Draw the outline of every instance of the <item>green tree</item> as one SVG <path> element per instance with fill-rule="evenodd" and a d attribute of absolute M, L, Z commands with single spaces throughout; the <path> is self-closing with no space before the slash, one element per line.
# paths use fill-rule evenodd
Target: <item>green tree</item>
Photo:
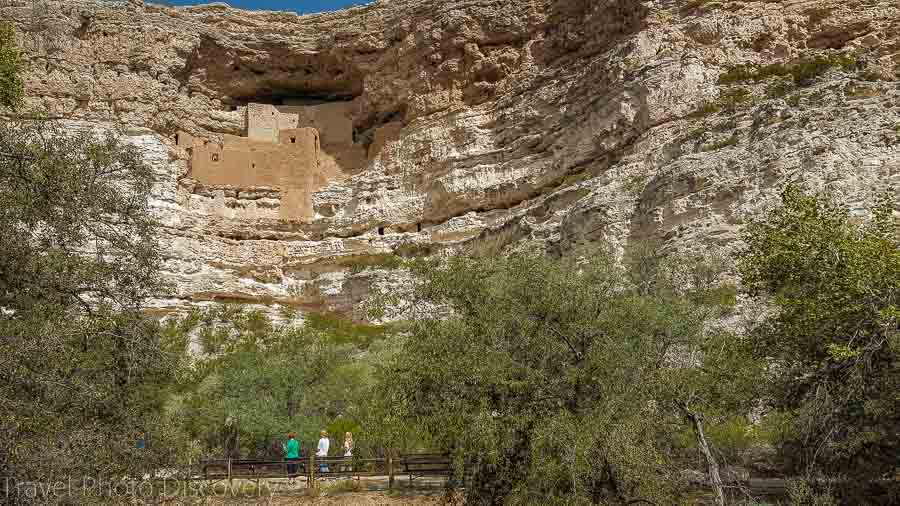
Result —
<path fill-rule="evenodd" d="M 371 363 L 378 355 L 378 343 L 369 341 L 382 331 L 373 326 L 352 324 L 333 317 L 310 315 L 302 328 L 272 324 L 271 320 L 260 312 L 245 310 L 239 306 L 225 306 L 217 309 L 198 312 L 181 319 L 169 321 L 167 332 L 173 336 L 197 335 L 203 354 L 184 360 L 186 371 L 172 404 L 189 433 L 203 443 L 205 451 L 220 455 L 229 451 L 255 457 L 278 457 L 279 444 L 288 432 L 295 432 L 308 446 L 317 440 L 319 431 L 325 428 L 337 439 L 343 431 L 356 429 L 367 393 L 371 386 Z M 223 433 L 228 419 L 237 430 L 238 448 L 227 448 Z M 181 352 L 187 354 L 186 339 L 177 337 Z"/>
<path fill-rule="evenodd" d="M 422 443 L 449 449 L 460 467 L 467 466 L 466 498 L 474 504 L 525 503 L 628 503 L 644 500 L 669 504 L 680 489 L 676 460 L 671 457 L 674 436 L 681 427 L 702 427 L 734 414 L 711 383 L 735 381 L 732 374 L 722 374 L 721 346 L 729 348 L 730 334 L 721 329 L 708 333 L 708 324 L 721 314 L 719 297 L 711 294 L 721 286 L 692 286 L 686 262 L 660 257 L 648 259 L 647 251 L 636 253 L 624 268 L 602 253 L 582 261 L 550 259 L 531 255 L 482 259 L 453 258 L 445 265 L 423 263 L 415 267 L 419 281 L 410 297 L 429 312 L 418 319 L 397 354 L 381 372 L 381 409 L 374 412 L 394 425 L 416 427 Z M 401 437 L 404 430 L 385 431 L 388 437 Z"/>
<path fill-rule="evenodd" d="M 18 105 L 23 94 L 24 88 L 20 75 L 22 66 L 21 55 L 15 40 L 15 32 L 11 25 L 2 22 L 0 26 L 0 106 L 13 108 Z"/>
<path fill-rule="evenodd" d="M 900 338 L 898 327 L 900 300 L 900 250 L 890 201 L 881 200 L 871 224 L 858 224 L 845 209 L 829 198 L 811 196 L 794 186 L 784 190 L 781 206 L 746 227 L 746 246 L 739 258 L 744 281 L 753 294 L 773 305 L 775 313 L 755 330 L 759 355 L 772 360 L 771 370 L 778 384 L 773 407 L 791 417 L 780 449 L 790 470 L 814 477 L 821 473 L 852 476 L 857 483 L 891 474 L 896 468 L 900 445 Z"/>
<path fill-rule="evenodd" d="M 8 485 L 25 480 L 53 482 L 64 476 L 141 476 L 153 462 L 160 464 L 172 454 L 164 442 L 172 437 L 160 411 L 171 367 L 168 355 L 161 349 L 159 326 L 140 312 L 145 299 L 159 290 L 160 257 L 156 239 L 157 229 L 147 204 L 154 176 L 135 148 L 123 144 L 111 135 L 99 136 L 88 131 L 68 132 L 50 121 L 0 122 L 0 407 L 0 463 Z M 136 435 L 152 431 L 160 443 L 143 452 L 135 452 Z"/>

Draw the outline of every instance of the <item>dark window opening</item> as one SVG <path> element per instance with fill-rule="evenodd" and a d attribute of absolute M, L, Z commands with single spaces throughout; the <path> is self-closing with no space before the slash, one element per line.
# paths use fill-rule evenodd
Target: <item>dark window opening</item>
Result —
<path fill-rule="evenodd" d="M 179 134 L 176 133 L 174 137 L 175 144 L 178 145 L 179 141 Z"/>
<path fill-rule="evenodd" d="M 219 160 L 219 156 L 217 153 L 213 153 L 211 156 L 211 160 L 214 162 L 218 162 Z"/>
<path fill-rule="evenodd" d="M 422 225 L 421 223 L 417 223 L 417 232 L 421 232 L 422 230 Z"/>
<path fill-rule="evenodd" d="M 256 164 L 254 162 L 252 165 L 252 168 L 256 169 L 254 168 L 256 168 Z"/>
<path fill-rule="evenodd" d="M 247 94 L 227 97 L 228 102 L 241 106 L 245 106 L 251 103 L 272 105 L 295 106 L 311 106 L 337 102 L 348 102 L 360 95 L 349 91 L 315 92 L 310 92 L 306 90 L 287 88 L 278 88 L 260 87 Z M 241 66 L 241 72 L 249 72 L 247 68 Z"/>
<path fill-rule="evenodd" d="M 234 65 L 233 68 L 234 71 L 239 71 L 240 69 L 241 68 L 237 65 Z"/>
<path fill-rule="evenodd" d="M 290 140 L 292 144 L 295 143 L 296 143 L 296 137 L 291 137 Z"/>
<path fill-rule="evenodd" d="M 382 236 L 385 234 L 385 228 L 383 227 L 379 227 L 378 229 L 378 233 L 381 237 Z"/>

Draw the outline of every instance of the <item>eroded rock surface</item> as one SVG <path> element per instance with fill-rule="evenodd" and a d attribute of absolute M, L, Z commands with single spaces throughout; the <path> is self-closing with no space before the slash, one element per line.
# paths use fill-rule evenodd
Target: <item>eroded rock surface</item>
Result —
<path fill-rule="evenodd" d="M 236 10 L 220 5 L 176 9 L 129 1 L 69 0 L 0 2 L 0 18 L 14 22 L 29 65 L 26 84 L 29 104 L 80 124 L 117 129 L 141 146 L 161 177 L 155 203 L 166 230 L 167 273 L 174 291 L 158 303 L 166 311 L 203 301 L 232 300 L 352 312 L 359 318 L 372 286 L 384 286 L 397 278 L 395 255 L 412 256 L 477 247 L 497 250 L 536 243 L 554 252 L 603 239 L 618 245 L 658 237 L 677 247 L 734 246 L 743 222 L 778 198 L 779 190 L 791 180 L 833 192 L 863 216 L 878 193 L 900 189 L 900 4 L 892 0 L 677 1 L 673 0 L 386 0 L 336 13 L 309 16 Z M 351 103 L 353 138 L 344 151 L 357 153 L 353 162 L 336 158 L 337 175 L 313 193 L 306 220 L 285 219 L 278 187 L 208 185 L 190 178 L 187 152 L 175 145 L 178 131 L 209 139 L 246 134 L 241 111 L 246 104 L 331 103 Z"/>

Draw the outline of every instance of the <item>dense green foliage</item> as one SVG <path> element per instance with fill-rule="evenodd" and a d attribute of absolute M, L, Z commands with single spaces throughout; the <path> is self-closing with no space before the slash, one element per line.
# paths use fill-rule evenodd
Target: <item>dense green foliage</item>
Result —
<path fill-rule="evenodd" d="M 421 281 L 412 296 L 424 307 L 447 309 L 445 318 L 418 318 L 399 352 L 382 372 L 379 398 L 391 400 L 384 419 L 418 428 L 431 445 L 451 449 L 458 462 L 472 472 L 466 476 L 466 498 L 474 504 L 559 502 L 620 503 L 641 499 L 670 504 L 680 485 L 674 435 L 679 429 L 720 423 L 752 398 L 747 387 L 745 343 L 711 323 L 722 311 L 722 293 L 727 293 L 709 262 L 661 258 L 652 248 L 634 254 L 623 270 L 607 255 L 596 255 L 580 263 L 531 256 L 485 259 L 452 258 L 445 267 L 427 264 L 417 268 Z"/>
<path fill-rule="evenodd" d="M 139 475 L 151 464 L 163 462 L 173 456 L 162 443 L 142 452 L 135 452 L 137 434 L 151 432 L 174 445 L 176 441 L 162 420 L 160 410 L 174 363 L 160 347 L 158 325 L 141 314 L 144 299 L 159 289 L 160 262 L 155 225 L 149 214 L 147 199 L 153 180 L 151 169 L 143 163 L 136 149 L 122 144 L 112 136 L 99 136 L 86 131 L 68 133 L 49 121 L 0 123 L 0 407 L 0 468 L 15 480 L 54 481 L 64 476 Z"/>
<path fill-rule="evenodd" d="M 371 385 L 371 367 L 378 359 L 385 328 L 354 324 L 332 315 L 310 314 L 302 327 L 275 324 L 259 312 L 243 310 L 240 306 L 224 306 L 216 309 L 193 313 L 183 318 L 170 320 L 166 325 L 167 342 L 182 355 L 183 366 L 177 393 L 170 401 L 170 408 L 182 419 L 189 434 L 202 443 L 202 452 L 212 456 L 225 455 L 266 458 L 280 458 L 281 443 L 288 432 L 295 432 L 308 449 L 313 446 L 320 430 L 328 430 L 334 442 L 333 447 L 336 453 L 344 432 L 357 430 L 362 408 L 366 403 Z M 197 356 L 189 357 L 188 336 L 196 336 L 202 352 Z M 237 444 L 229 446 L 227 435 L 228 427 L 235 427 Z"/>
<path fill-rule="evenodd" d="M 889 205 L 882 203 L 871 225 L 856 224 L 844 209 L 828 199 L 809 196 L 792 186 L 784 192 L 782 205 L 746 229 L 747 246 L 740 257 L 743 280 L 754 293 L 775 305 L 776 312 L 755 331 L 759 355 L 772 361 L 777 387 L 773 390 L 775 407 L 788 415 L 780 451 L 790 470 L 804 474 L 848 475 L 857 479 L 874 479 L 894 472 L 900 450 L 900 334 L 898 327 L 900 300 L 900 245 Z"/>
<path fill-rule="evenodd" d="M 22 64 L 20 51 L 15 42 L 15 32 L 9 24 L 0 24 L 0 106 L 7 107 L 15 107 L 19 102 L 23 94 L 23 83 L 20 75 Z"/>

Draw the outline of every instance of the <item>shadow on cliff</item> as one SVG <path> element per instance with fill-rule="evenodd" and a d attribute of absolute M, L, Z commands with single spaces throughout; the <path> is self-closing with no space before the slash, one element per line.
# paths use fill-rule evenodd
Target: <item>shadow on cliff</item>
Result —
<path fill-rule="evenodd" d="M 363 76 L 355 66 L 330 54 L 293 47 L 286 43 L 260 42 L 248 42 L 242 45 L 243 52 L 228 47 L 214 37 L 204 36 L 187 59 L 184 67 L 176 76 L 184 85 L 235 106 L 252 102 L 278 104 L 284 99 L 307 99 L 317 101 L 336 101 L 349 100 L 362 94 Z"/>
<path fill-rule="evenodd" d="M 560 65 L 582 59 L 597 56 L 613 48 L 620 42 L 645 28 L 649 10 L 640 0 L 556 0 L 551 2 L 547 23 L 544 28 L 545 41 L 543 51 L 538 60 L 546 66 Z"/>
<path fill-rule="evenodd" d="M 555 176 L 563 178 L 559 188 L 567 186 L 567 181 L 581 181 L 601 174 L 619 161 L 633 143 L 650 127 L 646 101 L 639 86 L 624 79 L 618 61 L 626 58 L 632 47 L 629 40 L 647 28 L 647 20 L 650 10 L 639 0 L 555 0 L 544 33 L 543 53 L 535 55 L 553 78 L 571 83 L 559 101 L 566 109 L 559 119 L 558 138 L 568 137 L 565 147 L 576 150 L 563 158 L 565 165 L 557 167 Z M 559 254 L 582 243 L 606 240 L 613 203 L 605 203 L 581 208 L 568 214 L 561 226 L 562 241 L 549 251 L 553 254 Z M 631 103 L 630 109 L 638 111 L 634 118 L 624 117 L 621 113 L 623 103 Z"/>
<path fill-rule="evenodd" d="M 425 213 L 429 220 L 438 222 L 473 211 L 486 212 L 509 209 L 566 185 L 575 175 L 601 172 L 617 160 L 621 151 L 643 133 L 647 125 L 643 114 L 631 122 L 617 119 L 610 132 L 596 130 L 597 117 L 617 117 L 621 100 L 638 101 L 638 110 L 645 106 L 632 92 L 616 70 L 613 57 L 628 49 L 627 41 L 645 28 L 649 9 L 637 0 L 549 0 L 543 3 L 547 17 L 541 28 L 542 37 L 530 50 L 539 70 L 536 79 L 525 79 L 515 95 L 504 99 L 497 121 L 490 125 L 498 145 L 507 150 L 501 160 L 521 160 L 537 165 L 542 158 L 548 168 L 527 181 L 519 180 L 499 185 L 474 204 L 438 184 L 432 185 Z M 523 115 L 505 111 L 518 111 L 514 103 L 527 100 L 531 114 Z M 499 163 L 493 159 L 480 160 L 485 163 Z M 556 94 L 556 90 L 565 87 L 564 93 Z"/>

